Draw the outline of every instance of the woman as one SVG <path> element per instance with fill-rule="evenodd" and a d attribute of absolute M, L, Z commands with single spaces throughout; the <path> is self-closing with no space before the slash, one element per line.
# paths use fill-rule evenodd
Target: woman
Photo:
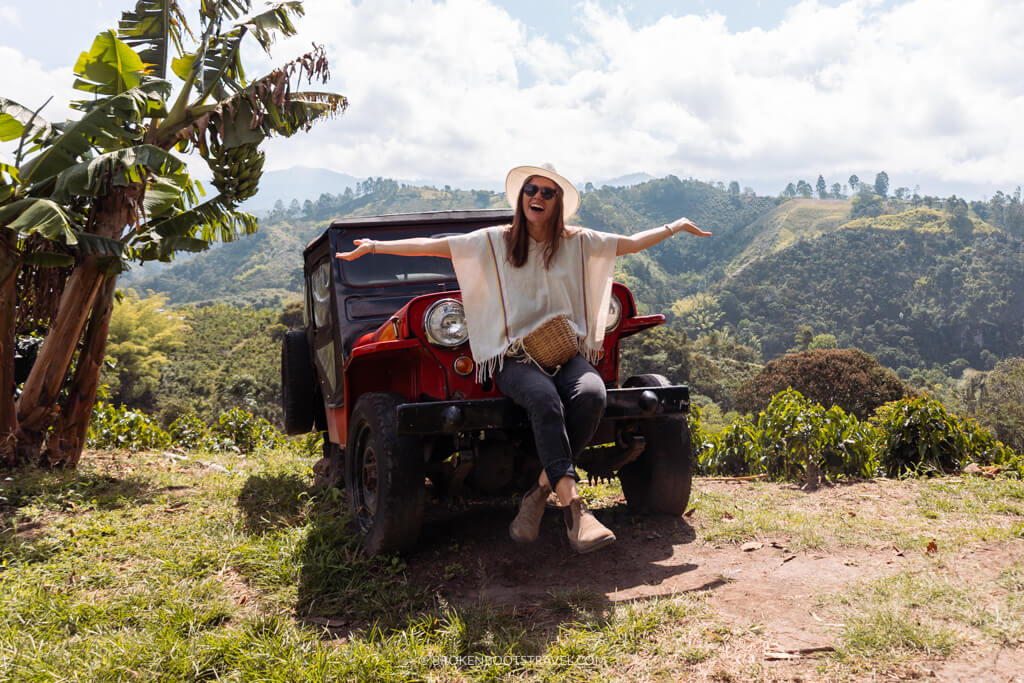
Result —
<path fill-rule="evenodd" d="M 520 508 L 509 529 L 514 541 L 528 543 L 536 539 L 547 499 L 553 489 L 563 507 L 569 542 L 578 553 L 590 552 L 615 541 L 615 535 L 595 518 L 579 496 L 574 462 L 595 433 L 604 411 L 605 386 L 592 364 L 600 357 L 616 256 L 641 251 L 683 230 L 698 236 L 711 236 L 686 218 L 627 237 L 565 225 L 565 220 L 576 212 L 581 199 L 574 185 L 549 167 L 521 166 L 511 170 L 506 179 L 506 194 L 515 211 L 513 223 L 446 238 L 416 238 L 387 241 L 356 239 L 353 251 L 336 253 L 338 258 L 351 260 L 368 253 L 451 257 L 461 289 L 478 382 L 492 376 L 499 391 L 525 409 L 529 416 L 542 469 L 536 484 L 523 496 Z M 579 341 L 580 353 L 549 372 L 524 353 L 523 338 L 554 316 L 564 315 Z"/>

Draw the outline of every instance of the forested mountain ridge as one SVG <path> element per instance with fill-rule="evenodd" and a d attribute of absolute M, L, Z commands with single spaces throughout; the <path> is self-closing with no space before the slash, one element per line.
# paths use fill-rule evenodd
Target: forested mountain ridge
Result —
<path fill-rule="evenodd" d="M 975 367 L 990 366 L 995 358 L 1022 354 L 1023 283 L 1020 239 L 979 219 L 978 213 L 988 216 L 987 206 L 951 198 L 945 211 L 893 201 L 886 205 L 875 202 L 882 214 L 850 219 L 858 200 L 786 199 L 725 190 L 724 186 L 670 176 L 629 187 L 586 188 L 575 224 L 626 235 L 685 215 L 715 234 L 707 240 L 684 235 L 618 261 L 616 277 L 631 288 L 643 310 L 666 312 L 672 325 L 694 338 L 714 328 L 759 351 L 766 360 L 787 351 L 799 326 L 835 335 L 839 344 L 862 347 L 890 366 L 925 367 L 962 358 Z M 403 186 L 381 178 L 370 179 L 339 195 L 323 194 L 316 202 L 281 204 L 264 219 L 257 235 L 170 266 L 155 276 L 136 278 L 131 286 L 166 293 L 174 304 L 216 302 L 276 306 L 301 294 L 301 251 L 334 219 L 344 216 L 504 206 L 501 193 Z"/>
<path fill-rule="evenodd" d="M 890 367 L 948 364 L 962 357 L 973 367 L 991 367 L 997 358 L 1024 355 L 1024 242 L 999 231 L 981 231 L 962 238 L 949 231 L 896 228 L 888 226 L 845 228 L 813 240 L 800 242 L 756 261 L 709 290 L 722 315 L 719 324 L 732 326 L 741 342 L 758 345 L 767 359 L 783 354 L 793 342 L 793 331 L 806 324 L 816 333 L 834 333 L 840 347 L 852 346 L 868 350 Z"/>

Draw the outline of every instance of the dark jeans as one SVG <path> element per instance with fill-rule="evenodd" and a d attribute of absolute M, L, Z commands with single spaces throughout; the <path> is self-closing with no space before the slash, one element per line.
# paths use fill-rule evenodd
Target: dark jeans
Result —
<path fill-rule="evenodd" d="M 533 430 L 538 456 L 553 489 L 564 475 L 579 480 L 574 465 L 577 458 L 593 437 L 603 415 L 606 397 L 605 385 L 598 373 L 580 354 L 561 367 L 554 377 L 548 376 L 531 362 L 523 363 L 512 357 L 505 358 L 502 369 L 495 375 L 495 384 L 504 395 L 526 410 Z"/>

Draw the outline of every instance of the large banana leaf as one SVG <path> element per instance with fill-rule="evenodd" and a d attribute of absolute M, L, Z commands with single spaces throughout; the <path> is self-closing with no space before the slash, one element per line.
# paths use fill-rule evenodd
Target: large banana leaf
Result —
<path fill-rule="evenodd" d="M 21 167 L 22 184 L 48 182 L 65 169 L 74 165 L 97 150 L 105 152 L 123 148 L 134 144 L 142 137 L 143 132 L 139 125 L 155 106 L 162 106 L 170 92 L 170 84 L 163 80 L 146 77 L 138 87 L 116 96 L 100 100 L 80 120 L 60 129 L 60 135 Z"/>
<path fill-rule="evenodd" d="M 265 11 L 249 18 L 239 25 L 246 27 L 268 54 L 276 33 L 280 33 L 286 37 L 295 35 L 297 30 L 291 18 L 304 16 L 304 10 L 300 1 L 293 0 L 273 4 Z"/>
<path fill-rule="evenodd" d="M 163 149 L 150 145 L 137 145 L 106 153 L 66 168 L 58 174 L 51 198 L 58 202 L 67 202 L 74 196 L 96 196 L 106 189 L 108 180 L 116 186 L 124 186 L 144 180 L 143 170 L 164 178 L 186 175 L 186 164 Z M 180 186 L 183 181 L 179 181 L 179 195 L 181 192 Z"/>
<path fill-rule="evenodd" d="M 226 93 L 236 93 L 245 88 L 246 81 L 240 53 L 241 42 L 245 32 L 243 28 L 236 28 L 229 32 L 215 36 L 194 56 L 191 65 L 196 71 L 195 88 L 199 95 L 196 101 L 201 103 L 208 97 L 212 95 L 219 100 L 224 98 Z"/>
<path fill-rule="evenodd" d="M 79 236 L 78 253 L 82 256 L 92 256 L 106 263 L 106 275 L 114 275 L 129 269 L 128 261 L 132 254 L 121 241 L 104 237 L 90 233 L 81 232 Z"/>
<path fill-rule="evenodd" d="M 264 137 L 274 134 L 289 136 L 300 130 L 308 130 L 316 119 L 343 113 L 348 105 L 347 99 L 340 94 L 321 92 L 291 92 L 291 81 L 304 79 L 325 81 L 329 76 L 326 58 L 322 47 L 316 46 L 312 51 L 288 63 L 255 82 L 246 89 L 205 109 L 205 113 L 193 122 L 190 135 L 204 156 L 209 156 L 211 150 L 222 146 L 230 149 L 243 144 L 259 143 Z"/>
<path fill-rule="evenodd" d="M 189 177 L 184 173 L 167 177 L 161 176 L 152 176 L 145 192 L 143 204 L 146 216 L 153 218 L 160 218 L 179 207 L 181 202 L 185 187 L 189 182 Z"/>
<path fill-rule="evenodd" d="M 190 32 L 186 20 L 175 0 L 138 0 L 134 10 L 123 12 L 118 27 L 118 37 L 135 50 L 139 55 L 142 61 L 151 67 L 151 73 L 160 78 L 167 77 L 169 43 L 172 43 L 178 55 L 184 54 L 182 43 L 183 34 Z"/>
<path fill-rule="evenodd" d="M 90 51 L 81 53 L 74 67 L 74 73 L 78 77 L 72 86 L 76 89 L 101 95 L 117 95 L 139 86 L 146 71 L 146 66 L 138 54 L 126 43 L 118 39 L 114 31 L 110 30 L 97 35 Z"/>
<path fill-rule="evenodd" d="M 196 68 L 195 87 L 199 94 L 197 102 L 201 103 L 211 95 L 221 100 L 244 89 L 247 85 L 240 55 L 240 43 L 246 35 L 252 35 L 268 54 L 276 33 L 286 37 L 294 35 L 297 30 L 291 18 L 303 16 L 301 2 L 290 1 L 275 4 L 263 12 L 238 23 L 230 31 L 213 33 L 200 47 L 196 53 L 175 61 L 175 73 L 187 80 L 183 74 L 187 68 Z"/>
<path fill-rule="evenodd" d="M 230 242 L 240 237 L 254 233 L 258 226 L 257 219 L 250 214 L 235 210 L 232 202 L 223 195 L 219 194 L 211 199 L 160 221 L 150 222 L 146 231 L 132 240 L 132 245 L 142 260 L 157 259 L 167 261 L 178 251 L 194 252 L 207 250 L 212 241 Z"/>
<path fill-rule="evenodd" d="M 200 9 L 200 14 L 203 21 L 209 23 L 221 22 L 225 18 L 231 20 L 235 20 L 239 17 L 249 12 L 252 4 L 250 0 L 201 0 Z"/>
<path fill-rule="evenodd" d="M 78 240 L 72 229 L 71 221 L 63 208 L 52 200 L 41 198 L 22 198 L 0 207 L 0 227 L 11 230 L 21 237 L 38 234 L 47 239 L 70 245 L 76 244 Z"/>
<path fill-rule="evenodd" d="M 0 143 L 20 138 L 25 135 L 26 140 L 31 141 L 41 137 L 45 137 L 51 133 L 51 126 L 33 111 L 14 101 L 0 97 Z"/>

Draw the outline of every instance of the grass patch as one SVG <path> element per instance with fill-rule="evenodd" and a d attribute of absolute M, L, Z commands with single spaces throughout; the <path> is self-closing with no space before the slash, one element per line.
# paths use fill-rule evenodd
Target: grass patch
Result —
<path fill-rule="evenodd" d="M 784 538 L 793 550 L 893 546 L 903 549 L 923 550 L 934 541 L 942 552 L 953 552 L 981 542 L 1001 542 L 1023 537 L 1021 519 L 1024 515 L 1024 481 L 1007 478 L 948 477 L 937 479 L 907 480 L 881 480 L 839 485 L 809 494 L 794 486 L 757 482 L 732 485 L 732 489 L 701 490 L 699 479 L 695 483 L 696 492 L 691 504 L 697 511 L 700 524 L 699 535 L 706 542 L 740 543 L 755 538 Z"/>
<path fill-rule="evenodd" d="M 1024 586 L 1024 566 L 1019 561 L 992 577 L 973 576 L 970 581 L 958 581 L 939 571 L 942 567 L 939 561 L 932 567 L 923 571 L 907 572 L 859 584 L 835 599 L 843 625 L 838 639 L 837 658 L 866 670 L 881 665 L 890 667 L 914 657 L 945 657 L 967 647 L 986 643 L 990 646 L 1013 647 L 1024 635 L 1024 602 L 1018 597 Z"/>
<path fill-rule="evenodd" d="M 766 635 L 760 627 L 734 623 L 717 614 L 713 590 L 614 603 L 597 590 L 556 588 L 536 604 L 516 605 L 448 601 L 438 587 L 473 581 L 473 562 L 458 554 L 437 563 L 436 578 L 418 576 L 421 564 L 395 556 L 365 558 L 349 524 L 346 499 L 337 489 L 313 489 L 308 460 L 283 450 L 247 457 L 223 454 L 181 459 L 154 454 L 89 456 L 75 473 L 17 472 L 0 489 L 0 676 L 6 680 L 110 680 L 481 680 L 539 678 L 557 681 L 636 678 L 678 680 L 708 675 L 738 679 L 769 675 L 763 663 L 734 659 L 734 651 L 761 648 Z M 810 495 L 789 486 L 756 482 L 721 491 L 694 482 L 698 544 L 740 542 L 755 537 L 780 537 L 796 549 L 921 542 L 936 536 L 943 551 L 928 560 L 935 575 L 906 573 L 861 586 L 829 605 L 844 615 L 840 654 L 829 664 L 845 675 L 879 660 L 956 655 L 966 639 L 1016 647 L 1024 634 L 1024 564 L 1016 562 L 962 587 L 939 578 L 952 562 L 951 550 L 983 538 L 1014 540 L 1020 535 L 1022 490 L 1019 481 L 947 480 L 867 483 Z M 622 506 L 618 482 L 580 487 L 595 507 Z"/>

